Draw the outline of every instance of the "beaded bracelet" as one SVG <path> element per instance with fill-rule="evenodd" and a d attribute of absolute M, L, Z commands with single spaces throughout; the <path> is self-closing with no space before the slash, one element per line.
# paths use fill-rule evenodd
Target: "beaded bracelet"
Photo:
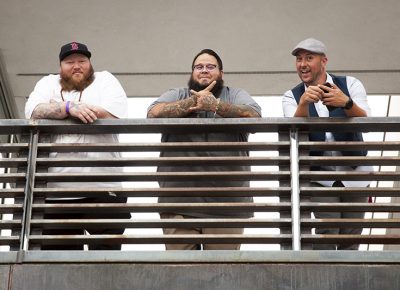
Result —
<path fill-rule="evenodd" d="M 69 109 L 70 101 L 67 101 L 66 104 L 66 108 L 65 106 L 66 112 L 69 116 L 69 111 L 70 107 Z"/>

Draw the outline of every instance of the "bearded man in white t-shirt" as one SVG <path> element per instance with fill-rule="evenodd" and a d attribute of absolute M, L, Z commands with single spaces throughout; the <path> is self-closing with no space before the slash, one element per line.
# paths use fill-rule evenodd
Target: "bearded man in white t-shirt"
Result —
<path fill-rule="evenodd" d="M 84 123 L 92 123 L 99 119 L 114 119 L 127 117 L 127 96 L 119 81 L 108 71 L 94 72 L 90 59 L 92 55 L 85 44 L 73 42 L 62 46 L 59 54 L 60 66 L 60 74 L 46 76 L 38 81 L 25 106 L 25 114 L 27 119 L 77 119 Z M 106 187 L 110 189 L 107 195 L 95 197 L 75 198 L 66 196 L 61 198 L 46 198 L 46 203 L 123 203 L 127 202 L 127 197 L 118 197 L 111 188 L 122 187 L 120 182 L 97 182 L 93 183 L 73 182 L 48 182 L 46 187 L 59 188 L 80 188 L 85 187 L 102 188 Z M 118 134 L 55 134 L 51 136 L 52 143 L 119 143 Z M 130 219 L 130 213 L 114 213 L 110 212 L 88 213 L 45 213 L 44 218 L 51 219 Z M 58 158 L 72 158 L 76 159 L 101 158 L 120 158 L 120 152 L 52 152 L 49 157 Z M 113 173 L 122 172 L 122 168 L 111 167 L 50 167 L 49 172 L 66 174 L 71 173 Z M 43 235 L 84 235 L 84 229 L 43 229 Z M 100 227 L 87 229 L 90 234 L 122 234 L 125 229 L 112 229 Z M 89 249 L 102 250 L 116 250 L 121 249 L 121 244 L 101 244 L 89 245 Z M 41 249 L 57 250 L 64 249 L 83 249 L 82 245 L 43 245 Z"/>

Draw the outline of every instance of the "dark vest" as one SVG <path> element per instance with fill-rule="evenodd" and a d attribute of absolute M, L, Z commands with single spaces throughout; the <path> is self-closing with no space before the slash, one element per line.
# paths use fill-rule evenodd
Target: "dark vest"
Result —
<path fill-rule="evenodd" d="M 358 132 L 332 132 L 333 135 L 336 141 L 363 141 L 362 133 Z M 331 75 L 334 83 L 336 85 L 348 96 L 350 96 L 347 86 L 346 77 L 344 76 L 339 76 Z M 299 103 L 301 97 L 305 91 L 304 84 L 305 83 L 301 83 L 291 90 L 297 103 Z M 309 141 L 325 141 L 325 132 L 311 132 L 309 135 Z M 367 150 L 363 150 L 361 151 L 341 151 L 342 155 L 347 156 L 367 156 Z M 329 117 L 346 117 L 345 110 L 341 108 L 337 108 L 329 112 Z M 318 117 L 318 114 L 314 105 L 314 103 L 309 103 L 309 113 L 310 117 Z M 323 151 L 312 151 L 309 155 L 319 156 L 323 155 Z"/>

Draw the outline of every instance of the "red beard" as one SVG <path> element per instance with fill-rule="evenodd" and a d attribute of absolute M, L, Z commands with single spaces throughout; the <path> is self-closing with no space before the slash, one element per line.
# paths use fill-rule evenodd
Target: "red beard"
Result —
<path fill-rule="evenodd" d="M 69 75 L 66 73 L 62 71 L 60 72 L 61 82 L 60 80 L 61 86 L 63 91 L 70 91 L 74 90 L 78 91 L 82 91 L 92 83 L 94 79 L 94 71 L 92 66 L 90 66 L 90 70 L 86 73 L 82 73 L 84 74 L 79 76 L 82 76 L 78 78 L 73 75 Z"/>

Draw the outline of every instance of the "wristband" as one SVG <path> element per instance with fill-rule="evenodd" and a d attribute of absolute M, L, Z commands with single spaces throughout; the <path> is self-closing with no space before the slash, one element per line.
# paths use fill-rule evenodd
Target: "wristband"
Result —
<path fill-rule="evenodd" d="M 67 115 L 69 115 L 69 111 L 70 107 L 69 109 L 70 101 L 67 101 L 66 104 L 65 108 Z"/>

